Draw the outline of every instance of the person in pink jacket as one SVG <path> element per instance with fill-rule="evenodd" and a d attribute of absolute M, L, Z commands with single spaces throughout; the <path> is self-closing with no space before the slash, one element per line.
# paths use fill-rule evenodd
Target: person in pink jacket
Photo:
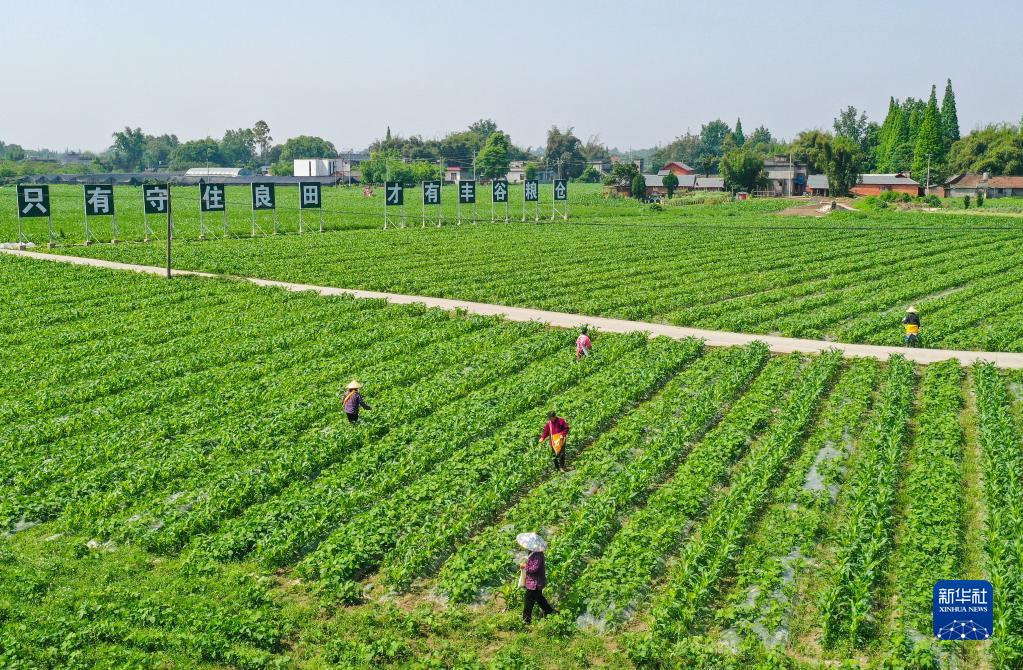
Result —
<path fill-rule="evenodd" d="M 588 334 L 588 329 L 585 326 L 576 340 L 576 349 L 577 361 L 581 360 L 583 357 L 587 357 L 591 354 L 592 348 L 592 342 Z"/>
<path fill-rule="evenodd" d="M 525 562 L 520 564 L 521 575 L 520 584 L 525 589 L 523 619 L 527 625 L 531 623 L 533 607 L 539 605 L 544 616 L 551 614 L 555 611 L 543 594 L 543 589 L 546 585 L 545 552 L 547 545 L 546 541 L 535 533 L 520 533 L 516 538 L 517 543 L 529 552 Z"/>

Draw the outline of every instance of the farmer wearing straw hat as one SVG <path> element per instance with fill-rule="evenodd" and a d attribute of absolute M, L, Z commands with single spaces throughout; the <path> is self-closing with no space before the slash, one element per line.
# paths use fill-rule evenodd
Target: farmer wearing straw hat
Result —
<path fill-rule="evenodd" d="M 530 552 L 524 562 L 519 564 L 520 570 L 519 584 L 525 591 L 523 617 L 524 621 L 527 625 L 531 623 L 533 607 L 538 604 L 544 616 L 551 614 L 555 611 L 542 593 L 546 583 L 545 560 L 546 541 L 533 531 L 517 534 L 516 542 L 523 548 Z"/>
<path fill-rule="evenodd" d="M 363 385 L 356 380 L 352 380 L 345 388 L 345 393 L 343 397 L 343 407 L 348 419 L 350 423 L 355 424 L 358 420 L 360 407 L 368 410 L 372 408 L 365 402 L 360 391 Z"/>
<path fill-rule="evenodd" d="M 905 328 L 905 336 L 904 341 L 907 346 L 917 346 L 919 341 L 920 325 L 920 320 L 915 307 L 911 305 L 907 310 L 902 322 Z"/>
<path fill-rule="evenodd" d="M 588 328 L 584 326 L 576 341 L 576 347 L 577 361 L 581 360 L 581 358 L 589 356 L 592 350 L 592 343 L 590 338 L 588 335 Z"/>
<path fill-rule="evenodd" d="M 548 414 L 548 420 L 544 427 L 539 440 L 540 444 L 549 439 L 553 453 L 553 460 L 555 469 L 565 471 L 565 452 L 569 425 L 565 419 L 560 417 L 553 411 Z"/>

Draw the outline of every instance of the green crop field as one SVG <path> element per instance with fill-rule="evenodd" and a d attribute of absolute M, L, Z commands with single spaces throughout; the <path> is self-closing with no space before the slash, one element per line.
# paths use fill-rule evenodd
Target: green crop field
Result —
<path fill-rule="evenodd" d="M 596 186 L 572 185 L 577 198 L 569 222 L 452 224 L 424 229 L 412 219 L 406 230 L 382 230 L 381 198 L 363 199 L 360 191 L 337 189 L 337 206 L 360 212 L 341 216 L 332 232 L 197 241 L 196 221 L 183 225 L 175 250 L 175 267 L 316 284 L 445 297 L 724 330 L 892 345 L 901 343 L 900 318 L 910 304 L 921 309 L 924 346 L 957 349 L 1023 351 L 1023 293 L 1017 290 L 1023 275 L 1023 232 L 1018 218 L 950 212 L 842 212 L 821 219 L 778 215 L 776 211 L 793 202 L 770 200 L 654 209 L 631 200 L 605 200 Z M 60 252 L 155 265 L 164 263 L 164 245 L 153 242 L 60 246 Z M 234 215 L 240 234 L 248 235 L 247 209 Z M 4 227 L 10 240 L 13 220 L 7 219 Z"/>
<path fill-rule="evenodd" d="M 1023 662 L 1023 479 L 1023 376 L 980 364 L 964 369 L 954 361 L 918 368 L 897 355 L 886 361 L 771 355 L 763 345 L 711 350 L 698 341 L 596 333 L 594 356 L 577 364 L 571 331 L 375 301 L 301 294 L 217 279 L 153 277 L 0 255 L 0 386 L 0 666 L 7 668 L 695 668 L 1018 668 Z M 833 334 L 887 342 L 905 300 L 919 301 L 941 343 L 983 346 L 984 321 L 1020 328 L 1015 230 L 983 230 L 972 219 L 915 229 L 921 219 L 840 217 L 770 230 L 759 207 L 699 208 L 656 225 L 465 226 L 426 231 L 358 230 L 254 240 L 179 242 L 178 258 L 188 267 L 751 329 Z M 990 578 L 995 589 L 995 639 L 966 648 L 930 637 L 930 586 L 947 578 Z M 514 536 L 535 529 L 549 538 L 547 594 L 560 612 L 526 627 L 520 621 Z M 549 408 L 570 420 L 569 472 L 557 474 L 536 438 Z M 339 389 L 353 376 L 365 381 L 370 410 L 353 426 L 340 411 Z M 77 246 L 76 252 L 158 263 L 155 244 Z"/>

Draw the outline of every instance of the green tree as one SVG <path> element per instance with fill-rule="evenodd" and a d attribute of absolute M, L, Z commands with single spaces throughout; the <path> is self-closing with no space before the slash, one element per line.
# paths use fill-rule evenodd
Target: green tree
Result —
<path fill-rule="evenodd" d="M 252 131 L 255 142 L 259 150 L 259 157 L 261 161 L 265 161 L 267 157 L 267 153 L 273 140 L 270 134 L 270 129 L 268 124 L 263 120 L 258 120 L 254 125 Z"/>
<path fill-rule="evenodd" d="M 668 199 L 672 197 L 679 184 L 677 176 L 673 173 L 670 172 L 662 177 L 662 183 L 666 190 Z"/>
<path fill-rule="evenodd" d="M 949 151 L 954 143 L 960 139 L 960 132 L 954 93 L 952 87 L 951 80 L 947 79 L 944 95 L 941 107 L 941 123 L 946 152 Z"/>
<path fill-rule="evenodd" d="M 489 135 L 483 148 L 478 155 L 476 162 L 476 171 L 478 175 L 489 179 L 501 178 L 507 175 L 510 163 L 509 152 L 511 141 L 503 131 L 494 131 Z"/>
<path fill-rule="evenodd" d="M 611 171 L 609 175 L 605 180 L 605 184 L 622 188 L 630 186 L 637 175 L 642 176 L 634 163 L 630 162 L 619 162 L 612 165 Z"/>
<path fill-rule="evenodd" d="M 890 97 L 889 109 L 879 131 L 875 162 L 876 168 L 879 172 L 891 172 L 891 165 L 897 143 L 897 126 L 900 122 L 901 107 L 894 97 Z"/>
<path fill-rule="evenodd" d="M 294 161 L 281 161 L 270 164 L 270 174 L 276 176 L 293 176 L 294 172 Z"/>
<path fill-rule="evenodd" d="M 600 140 L 599 135 L 591 135 L 584 144 L 581 145 L 580 151 L 586 161 L 590 161 L 605 160 L 611 157 L 608 149 Z"/>
<path fill-rule="evenodd" d="M 726 187 L 734 191 L 740 190 L 752 191 L 766 182 L 763 174 L 764 164 L 763 160 L 752 152 L 742 148 L 736 148 L 724 155 L 720 160 L 721 174 L 725 181 Z"/>
<path fill-rule="evenodd" d="M 498 124 L 493 120 L 489 118 L 485 119 L 481 119 L 469 125 L 469 132 L 474 133 L 479 136 L 481 145 L 485 143 L 492 134 L 498 131 Z"/>
<path fill-rule="evenodd" d="M 20 145 L 16 144 L 9 144 L 4 147 L 3 156 L 5 160 L 17 162 L 25 159 L 26 153 Z"/>
<path fill-rule="evenodd" d="M 255 135 L 252 129 L 245 128 L 234 130 L 227 130 L 221 140 L 219 150 L 221 158 L 225 165 L 240 167 L 248 167 L 254 163 L 256 142 Z"/>
<path fill-rule="evenodd" d="M 745 144 L 746 140 L 742 128 L 741 119 L 737 119 L 736 125 L 732 135 L 733 141 L 736 146 L 741 147 Z"/>
<path fill-rule="evenodd" d="M 791 144 L 789 150 L 794 161 L 806 162 L 809 174 L 819 174 L 824 172 L 824 165 L 823 146 L 831 141 L 831 135 L 825 131 L 817 130 L 807 130 L 799 133 Z"/>
<path fill-rule="evenodd" d="M 548 132 L 545 158 L 550 167 L 563 177 L 573 178 L 579 176 L 583 172 L 585 162 L 582 153 L 582 143 L 574 134 L 572 127 L 567 127 L 563 132 L 556 126 L 552 126 Z"/>
<path fill-rule="evenodd" d="M 852 188 L 856 185 L 858 178 L 858 166 L 860 161 L 859 146 L 847 137 L 837 137 L 822 145 L 822 155 L 830 193 L 837 196 L 848 196 Z"/>
<path fill-rule="evenodd" d="M 833 128 L 836 137 L 846 137 L 862 147 L 863 142 L 867 132 L 868 122 L 867 116 L 865 112 L 859 112 L 856 107 L 850 105 L 845 109 L 840 111 L 839 116 L 833 119 Z"/>
<path fill-rule="evenodd" d="M 641 174 L 637 171 L 637 172 L 632 178 L 630 186 L 633 197 L 639 200 L 644 200 L 646 197 L 646 186 L 645 177 Z"/>
<path fill-rule="evenodd" d="M 538 170 L 537 166 L 534 162 L 530 162 L 525 164 L 524 169 L 524 178 L 527 180 L 533 180 L 537 179 L 537 174 Z"/>
<path fill-rule="evenodd" d="M 302 135 L 287 140 L 284 144 L 281 151 L 280 160 L 285 161 L 292 161 L 296 159 L 325 158 L 332 158 L 337 156 L 337 151 L 332 143 L 319 137 Z"/>
<path fill-rule="evenodd" d="M 944 173 L 946 161 L 944 138 L 941 125 L 941 120 L 936 98 L 936 88 L 933 86 L 917 135 L 917 139 L 913 156 L 912 173 L 918 181 L 926 176 L 929 163 L 930 169 L 930 178 L 935 181 L 940 181 Z"/>
<path fill-rule="evenodd" d="M 127 171 L 139 170 L 147 143 L 146 137 L 139 127 L 134 129 L 126 126 L 123 131 L 115 132 L 112 136 L 114 140 L 113 149 L 116 165 L 121 169 Z"/>
<path fill-rule="evenodd" d="M 184 170 L 192 167 L 223 166 L 224 164 L 219 152 L 220 148 L 218 141 L 208 138 L 200 140 L 194 140 L 178 144 L 172 151 L 170 161 L 170 168 L 176 170 Z"/>
<path fill-rule="evenodd" d="M 689 165 L 696 165 L 700 142 L 699 135 L 688 133 L 674 139 L 671 143 L 655 150 L 650 156 L 649 161 L 652 166 L 661 166 L 671 161 L 681 161 Z"/>
<path fill-rule="evenodd" d="M 962 138 L 953 145 L 948 159 L 948 169 L 950 173 L 970 172 L 977 173 L 989 172 L 994 175 L 1023 175 L 1023 136 L 1013 125 L 990 125 L 972 132 Z"/>
<path fill-rule="evenodd" d="M 702 126 L 700 136 L 700 142 L 695 161 L 699 170 L 707 174 L 714 174 L 718 172 L 720 160 L 724 152 L 723 146 L 727 137 L 731 134 L 731 130 L 726 123 L 718 119 Z"/>
<path fill-rule="evenodd" d="M 756 128 L 745 142 L 751 146 L 775 144 L 775 140 L 770 131 L 765 126 L 761 125 Z"/>
<path fill-rule="evenodd" d="M 160 136 L 147 136 L 147 141 L 142 161 L 144 168 L 149 169 L 155 169 L 169 166 L 174 149 L 178 146 L 179 142 L 177 136 L 164 134 Z"/>

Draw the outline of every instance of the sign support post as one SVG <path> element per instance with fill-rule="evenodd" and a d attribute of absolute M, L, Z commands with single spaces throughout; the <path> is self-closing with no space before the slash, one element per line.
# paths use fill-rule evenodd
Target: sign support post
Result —
<path fill-rule="evenodd" d="M 302 220 L 303 210 L 307 208 L 314 208 L 319 210 L 319 231 L 323 233 L 323 225 L 322 202 L 321 198 L 322 192 L 322 188 L 320 182 L 299 182 L 299 191 L 300 233 L 303 229 L 303 225 Z"/>
<path fill-rule="evenodd" d="M 553 179 L 552 209 L 551 221 L 555 220 L 556 215 L 560 214 L 563 220 L 568 220 L 568 179 Z M 561 209 L 558 208 L 559 203 L 563 203 Z"/>

